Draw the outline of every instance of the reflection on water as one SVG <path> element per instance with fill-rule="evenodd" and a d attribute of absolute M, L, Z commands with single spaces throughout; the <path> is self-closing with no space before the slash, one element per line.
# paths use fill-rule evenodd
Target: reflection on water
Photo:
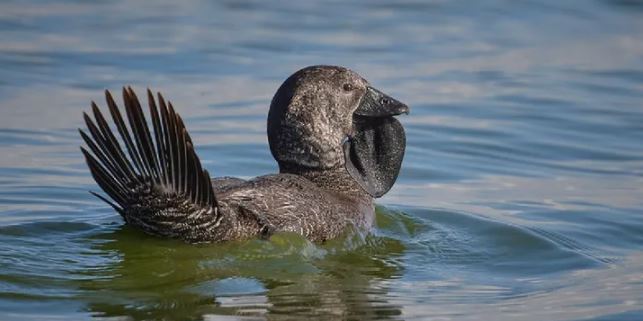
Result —
<path fill-rule="evenodd" d="M 191 2 L 37 2 L 25 0 L 0 3 L 0 320 L 85 319 L 280 319 L 555 320 L 637 320 L 642 318 L 643 286 L 643 148 L 643 4 L 639 1 L 491 1 L 467 3 L 453 1 L 351 2 L 326 1 L 273 4 L 257 1 Z M 195 246 L 151 238 L 125 226 L 114 212 L 86 192 L 96 188 L 79 154 L 77 127 L 83 127 L 81 113 L 92 99 L 103 105 L 102 90 L 117 90 L 124 85 L 163 91 L 185 119 L 206 168 L 216 175 L 250 177 L 276 171 L 265 137 L 265 119 L 270 98 L 283 79 L 301 66 L 321 63 L 347 65 L 412 106 L 412 115 L 401 119 L 407 131 L 408 148 L 400 178 L 392 191 L 379 201 L 376 230 L 366 236 L 356 232 L 326 244 L 313 244 L 295 235 L 278 235 L 270 240 Z"/>
<path fill-rule="evenodd" d="M 220 246 L 192 246 L 174 242 L 153 240 L 127 229 L 99 237 L 108 241 L 97 246 L 102 253 L 111 253 L 116 259 L 110 264 L 89 273 L 93 278 L 80 280 L 80 287 L 87 295 L 88 309 L 99 316 L 130 315 L 137 319 L 170 317 L 180 319 L 195 319 L 204 314 L 240 314 L 244 315 L 295 314 L 300 316 L 330 315 L 352 315 L 364 318 L 400 314 L 398 306 L 373 302 L 373 297 L 384 296 L 388 291 L 387 287 L 372 285 L 400 274 L 400 267 L 393 261 L 404 248 L 398 240 L 354 237 L 319 247 L 296 235 L 277 235 L 268 242 L 257 240 L 231 243 Z"/>

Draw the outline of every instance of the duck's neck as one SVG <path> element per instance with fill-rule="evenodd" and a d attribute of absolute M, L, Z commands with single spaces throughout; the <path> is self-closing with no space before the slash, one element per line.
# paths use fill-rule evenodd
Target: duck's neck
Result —
<path fill-rule="evenodd" d="M 349 174 L 343 166 L 327 169 L 306 168 L 299 166 L 294 166 L 287 164 L 280 164 L 280 172 L 299 175 L 304 177 L 316 184 L 318 186 L 329 191 L 352 198 L 358 198 L 364 200 L 372 201 L 372 197 L 363 190 L 358 184 Z"/>

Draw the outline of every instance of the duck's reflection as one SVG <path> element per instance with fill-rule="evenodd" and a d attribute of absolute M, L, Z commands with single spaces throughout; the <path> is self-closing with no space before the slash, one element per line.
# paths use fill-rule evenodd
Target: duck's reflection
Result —
<path fill-rule="evenodd" d="M 129 319 L 197 320 L 206 319 L 208 315 L 236 315 L 272 319 L 299 319 L 313 317 L 333 318 L 350 316 L 357 319 L 386 319 L 400 315 L 400 307 L 386 302 L 386 280 L 401 274 L 401 266 L 396 263 L 404 250 L 401 241 L 383 237 L 371 236 L 364 237 L 355 232 L 341 240 L 321 245 L 315 245 L 296 235 L 275 235 L 269 240 L 254 240 L 215 245 L 191 245 L 153 238 L 127 227 L 122 227 L 95 240 L 97 252 L 111 257 L 114 264 L 87 273 L 91 276 L 81 283 L 88 309 L 95 317 L 110 317 L 125 316 Z"/>

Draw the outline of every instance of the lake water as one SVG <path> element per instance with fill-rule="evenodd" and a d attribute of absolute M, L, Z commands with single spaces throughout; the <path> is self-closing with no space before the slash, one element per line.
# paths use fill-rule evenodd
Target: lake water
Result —
<path fill-rule="evenodd" d="M 287 320 L 318 319 L 387 320 L 643 320 L 643 2 L 632 0 L 598 1 L 404 1 L 393 4 L 382 1 L 335 1 L 276 3 L 257 1 L 186 2 L 2 1 L 0 9 L 0 320 L 61 320 L 102 318 L 112 320 Z M 205 166 L 213 175 L 250 177 L 277 171 L 264 134 L 270 97 L 285 78 L 299 68 L 314 64 L 336 64 L 353 68 L 377 87 L 412 106 L 412 114 L 400 118 L 407 131 L 408 149 L 399 180 L 390 193 L 378 200 L 377 227 L 366 237 L 354 235 L 318 245 L 293 235 L 277 235 L 270 240 L 196 246 L 153 238 L 125 226 L 117 213 L 87 192 L 96 189 L 77 147 L 82 143 L 77 131 L 91 99 L 104 106 L 103 89 L 119 92 L 122 85 L 132 85 L 140 94 L 147 87 L 164 92 L 185 119 Z"/>

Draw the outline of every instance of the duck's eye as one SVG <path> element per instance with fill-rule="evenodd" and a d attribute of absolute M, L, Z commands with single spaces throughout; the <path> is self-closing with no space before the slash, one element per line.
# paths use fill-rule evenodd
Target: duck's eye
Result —
<path fill-rule="evenodd" d="M 347 83 L 343 85 L 343 90 L 349 92 L 347 91 L 352 91 L 354 89 L 353 85 L 349 84 L 351 83 Z"/>

